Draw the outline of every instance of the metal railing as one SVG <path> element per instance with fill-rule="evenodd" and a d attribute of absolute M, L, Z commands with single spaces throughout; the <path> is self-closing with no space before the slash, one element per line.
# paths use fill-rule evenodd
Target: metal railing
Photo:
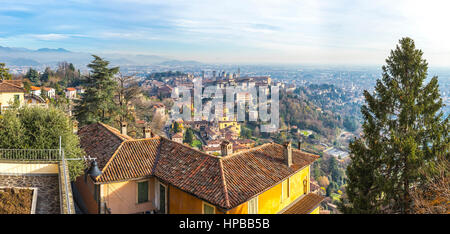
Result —
<path fill-rule="evenodd" d="M 60 173 L 62 176 L 60 174 L 60 192 L 61 198 L 64 195 L 63 199 L 60 199 L 62 205 L 61 206 L 63 212 L 62 213 L 70 214 L 74 214 L 75 213 L 73 205 L 73 200 L 71 196 L 68 194 L 72 194 L 71 188 L 69 188 L 70 186 L 70 179 L 68 173 L 68 167 L 67 162 L 64 156 L 65 155 L 63 150 L 61 149 L 60 148 L 62 159 L 61 158 L 60 169 L 61 167 Z M 66 213 L 64 207 L 66 207 L 67 211 Z M 64 202 L 65 200 L 65 204 L 63 204 Z"/>
<path fill-rule="evenodd" d="M 62 157 L 59 149 L 0 149 L 0 160 L 26 161 L 61 161 Z"/>

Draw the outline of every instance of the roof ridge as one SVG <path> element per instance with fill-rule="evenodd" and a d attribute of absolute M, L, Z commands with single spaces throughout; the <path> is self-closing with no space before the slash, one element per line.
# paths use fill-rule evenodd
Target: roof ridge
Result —
<path fill-rule="evenodd" d="M 125 141 L 129 142 L 144 141 L 149 140 L 153 140 L 161 138 L 161 136 L 157 135 L 155 136 L 150 138 L 146 138 L 134 139 L 135 138 L 127 140 Z"/>
<path fill-rule="evenodd" d="M 101 171 L 101 174 L 96 177 L 96 181 L 98 181 L 99 178 L 103 175 L 105 170 L 107 169 L 122 147 L 125 141 L 122 141 L 115 151 L 113 155 L 110 158 Z"/>
<path fill-rule="evenodd" d="M 228 194 L 228 190 L 226 181 L 223 167 L 223 163 L 222 160 L 219 160 L 220 171 L 222 179 L 223 188 L 224 192 L 223 190 L 225 197 L 225 203 L 226 207 L 230 207 L 230 203 Z"/>
<path fill-rule="evenodd" d="M 193 150 L 203 155 L 219 159 L 223 158 L 221 157 L 209 154 L 206 153 L 196 149 L 188 146 L 184 144 L 174 141 L 162 136 L 161 137 L 160 135 L 161 139 L 170 141 L 170 142 L 181 145 L 182 146 L 189 149 L 189 150 Z"/>
<path fill-rule="evenodd" d="M 250 148 L 250 149 L 240 151 L 232 154 L 228 156 L 221 157 L 221 159 L 227 159 L 241 154 L 246 153 L 253 151 L 258 150 L 264 147 L 266 147 L 273 144 L 277 144 L 272 142 L 270 143 L 266 143 L 262 145 Z"/>
<path fill-rule="evenodd" d="M 22 87 L 17 85 L 9 82 L 6 82 L 2 81 L 1 83 L 11 86 L 16 87 L 22 89 L 24 88 Z"/>
<path fill-rule="evenodd" d="M 108 131 L 110 132 L 122 141 L 133 140 L 135 140 L 132 137 L 122 134 L 119 130 L 109 125 L 105 124 L 101 122 L 96 122 L 99 124 L 103 127 Z"/>

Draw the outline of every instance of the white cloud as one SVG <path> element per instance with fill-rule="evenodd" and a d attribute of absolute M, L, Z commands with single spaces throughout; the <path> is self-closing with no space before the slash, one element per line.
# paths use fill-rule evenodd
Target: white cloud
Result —
<path fill-rule="evenodd" d="M 69 38 L 69 36 L 67 35 L 61 34 L 57 34 L 52 33 L 48 34 L 37 34 L 29 35 L 32 37 L 41 40 L 49 41 L 60 40 Z"/>
<path fill-rule="evenodd" d="M 39 18 L 52 17 L 62 20 L 61 26 L 55 26 L 41 34 L 33 33 L 32 38 L 43 41 L 62 41 L 79 36 L 83 36 L 103 40 L 117 39 L 125 43 L 133 44 L 138 40 L 143 47 L 142 51 L 155 49 L 152 40 L 160 40 L 168 43 L 191 44 L 193 48 L 208 48 L 211 52 L 207 54 L 190 50 L 186 52 L 181 51 L 179 56 L 205 59 L 215 59 L 218 55 L 223 61 L 236 62 L 241 58 L 269 60 L 280 62 L 323 61 L 374 63 L 381 63 L 401 37 L 409 36 L 415 39 L 417 47 L 423 49 L 430 63 L 450 66 L 450 31 L 448 25 L 450 21 L 449 2 L 437 0 L 422 1 L 410 0 L 339 0 L 230 0 L 224 1 L 208 0 L 114 0 L 106 1 L 72 0 L 70 7 L 61 8 L 53 7 L 64 3 L 40 0 L 21 4 L 11 1 L 4 8 L 20 5 L 17 9 L 35 9 L 44 4 L 46 9 Z M 221 47 L 232 48 L 228 53 L 221 51 Z M 71 24 L 63 20 L 66 15 Z"/>

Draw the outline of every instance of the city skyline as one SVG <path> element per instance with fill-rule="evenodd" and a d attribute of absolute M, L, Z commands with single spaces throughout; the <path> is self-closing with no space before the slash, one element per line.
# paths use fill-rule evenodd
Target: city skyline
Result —
<path fill-rule="evenodd" d="M 450 22 L 450 16 L 445 15 L 448 3 L 441 1 L 376 1 L 228 1 L 224 2 L 198 1 L 150 1 L 130 0 L 97 1 L 77 0 L 60 2 L 44 0 L 34 1 L 13 1 L 5 0 L 0 7 L 0 46 L 34 48 L 63 48 L 78 52 L 158 55 L 183 60 L 194 60 L 207 63 L 278 63 L 378 65 L 383 63 L 400 38 L 408 36 L 416 40 L 416 46 L 424 51 L 424 57 L 432 66 L 450 67 L 450 45 L 443 42 L 450 37 L 450 31 L 446 29 L 446 22 Z"/>

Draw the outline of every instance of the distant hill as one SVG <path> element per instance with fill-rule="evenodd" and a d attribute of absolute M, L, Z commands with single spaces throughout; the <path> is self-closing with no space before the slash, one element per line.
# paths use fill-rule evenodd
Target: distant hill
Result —
<path fill-rule="evenodd" d="M 67 50 L 62 48 L 54 49 L 46 48 L 42 48 L 35 51 L 38 52 L 58 52 L 65 53 L 65 52 L 69 53 L 71 52 Z"/>
<path fill-rule="evenodd" d="M 25 48 L 7 47 L 0 46 L 0 62 L 4 62 L 11 66 L 36 66 L 41 65 L 50 66 L 55 65 L 59 62 L 65 61 L 75 64 L 73 65 L 84 67 L 92 61 L 92 54 L 85 52 L 75 52 L 62 48 L 52 49 L 54 48 L 42 48 L 35 50 Z M 161 65 L 197 65 L 202 64 L 195 61 L 186 61 L 172 60 L 168 58 L 156 55 L 133 55 L 108 53 L 98 54 L 98 55 L 111 62 L 112 66 L 129 65 L 135 65 L 137 66 L 163 64 Z"/>
<path fill-rule="evenodd" d="M 195 61 L 191 60 L 187 61 L 173 60 L 168 60 L 170 61 L 165 61 L 160 63 L 160 65 L 175 66 L 195 66 L 202 65 L 202 63 L 200 62 Z"/>
<path fill-rule="evenodd" d="M 4 58 L 6 59 L 1 58 L 1 62 L 9 65 L 22 66 L 36 66 L 40 65 L 40 63 L 32 59 L 22 58 Z"/>

